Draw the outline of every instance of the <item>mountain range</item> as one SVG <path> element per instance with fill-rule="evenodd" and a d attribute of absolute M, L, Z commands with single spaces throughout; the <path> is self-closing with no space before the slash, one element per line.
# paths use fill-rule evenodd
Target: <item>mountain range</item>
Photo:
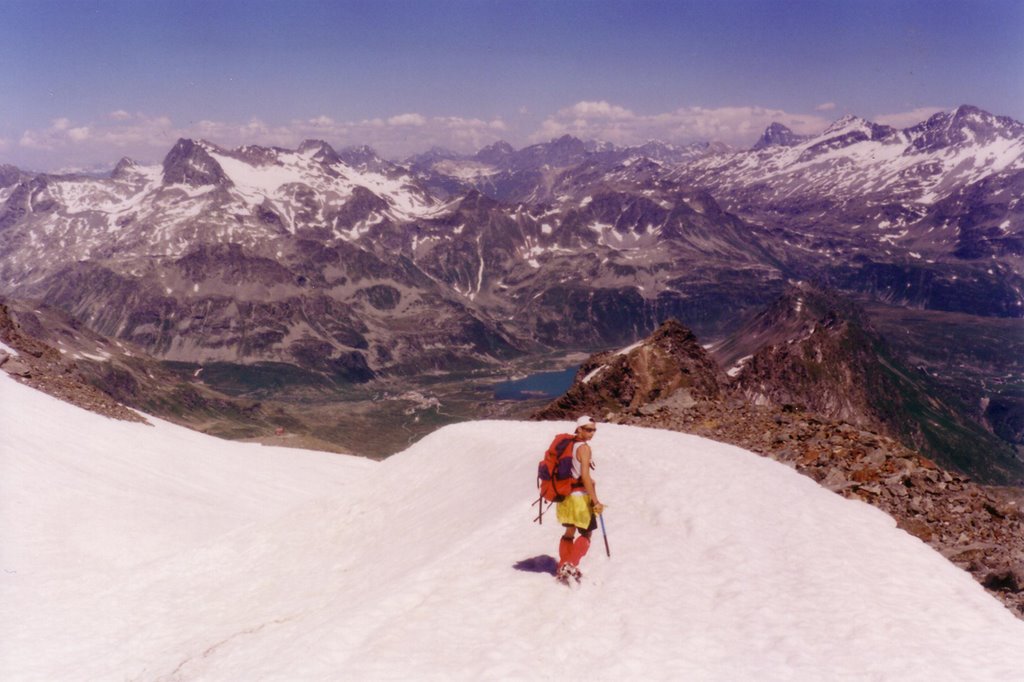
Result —
<path fill-rule="evenodd" d="M 1024 124 L 965 105 L 900 131 L 851 116 L 841 119 L 816 136 L 799 136 L 774 123 L 751 150 L 708 143 L 678 147 L 654 141 L 628 149 L 566 137 L 520 149 L 499 142 L 467 156 L 436 149 L 400 163 L 384 160 L 366 146 L 339 150 L 314 139 L 291 149 L 250 146 L 229 150 L 203 140 L 178 140 L 161 165 L 145 166 L 124 158 L 107 178 L 33 173 L 0 166 L 0 293 L 11 299 L 46 302 L 106 338 L 127 343 L 183 372 L 203 372 L 211 381 L 281 391 L 371 384 L 376 380 L 505 367 L 511 360 L 545 353 L 620 347 L 651 333 L 664 319 L 677 318 L 709 342 L 726 339 L 785 293 L 790 283 L 809 280 L 886 307 L 898 327 L 901 310 L 946 314 L 970 314 L 985 324 L 1024 318 L 1024 205 Z M 1019 373 L 995 378 L 987 371 L 954 380 L 974 405 L 986 400 L 1005 407 L 1000 423 L 1011 426 L 1021 410 Z M 923 367 L 938 372 L 939 360 L 925 357 Z"/>

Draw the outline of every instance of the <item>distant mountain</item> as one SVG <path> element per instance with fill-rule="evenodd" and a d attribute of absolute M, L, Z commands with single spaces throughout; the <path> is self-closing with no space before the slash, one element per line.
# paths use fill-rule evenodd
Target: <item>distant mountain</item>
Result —
<path fill-rule="evenodd" d="M 457 368 L 494 367 L 524 353 L 626 346 L 674 316 L 708 339 L 725 337 L 749 316 L 779 296 L 789 281 L 818 281 L 898 306 L 1013 318 L 1024 317 L 1024 211 L 1017 197 L 1024 171 L 1024 125 L 965 106 L 902 131 L 849 116 L 806 140 L 773 124 L 756 150 L 729 150 L 715 144 L 676 146 L 654 141 L 628 149 L 566 136 L 518 150 L 501 141 L 468 156 L 436 149 L 403 165 L 383 160 L 368 146 L 336 150 L 324 141 L 306 140 L 296 150 L 251 146 L 228 150 L 203 140 L 179 140 L 158 167 L 122 160 L 108 177 L 35 174 L 5 167 L 0 172 L 0 292 L 19 298 L 46 300 L 108 338 L 131 341 L 162 361 L 275 367 L 292 380 L 345 386 L 387 377 Z"/>
<path fill-rule="evenodd" d="M 781 282 L 780 257 L 763 243 L 769 234 L 722 212 L 712 197 L 670 186 L 652 190 L 648 182 L 657 167 L 631 161 L 614 177 L 584 163 L 585 175 L 561 177 L 567 199 L 559 206 L 505 203 L 472 188 L 445 201 L 434 196 L 419 176 L 382 160 L 367 147 L 337 152 L 324 142 L 307 140 L 297 151 L 252 146 L 228 151 L 204 141 L 179 140 L 158 168 L 123 160 L 106 179 L 26 175 L 3 191 L 0 274 L 10 294 L 49 301 L 104 335 L 132 341 L 159 358 L 183 362 L 282 363 L 340 383 L 368 381 L 374 376 L 494 362 L 533 349 L 624 342 L 651 329 L 665 316 L 690 316 L 704 305 L 694 293 L 726 299 L 743 310 L 763 296 L 765 280 Z M 583 143 L 567 137 L 512 153 L 507 166 L 557 178 L 551 164 L 574 164 L 588 156 Z M 700 312 L 711 328 L 728 320 L 716 312 Z M 509 155 L 509 148 L 495 144 L 483 157 Z M 719 286 L 718 272 L 727 273 L 728 284 Z M 585 281 L 566 274 L 587 272 Z M 672 264 L 691 263 L 682 273 Z"/>
<path fill-rule="evenodd" d="M 754 315 L 730 337 L 706 350 L 691 331 L 671 319 L 641 342 L 620 350 L 595 354 L 581 365 L 574 383 L 566 394 L 535 414 L 539 418 L 567 418 L 574 414 L 648 414 L 662 408 L 682 411 L 699 403 L 739 403 L 782 410 L 807 412 L 887 435 L 947 467 L 992 483 L 1024 482 L 1024 463 L 1009 444 L 989 432 L 927 374 L 908 365 L 875 330 L 859 306 L 844 297 L 806 285 L 791 288 L 759 314 Z"/>
<path fill-rule="evenodd" d="M 509 353 L 517 346 L 495 325 L 460 303 L 458 296 L 372 236 L 358 245 L 364 234 L 387 234 L 395 224 L 436 213 L 442 208 L 406 171 L 382 161 L 368 147 L 337 153 L 327 143 L 310 141 L 296 151 L 250 147 L 229 151 L 202 141 L 180 140 L 159 167 L 144 167 L 123 160 L 108 179 L 31 176 L 5 190 L 0 237 L 0 272 L 22 298 L 41 298 L 71 313 L 98 332 L 128 340 L 165 359 L 192 362 L 280 362 L 344 382 L 372 379 L 374 368 L 393 364 L 408 352 L 422 365 L 449 363 L 458 355 Z M 402 336 L 392 332 L 403 325 L 414 331 Z"/>
<path fill-rule="evenodd" d="M 1001 188 L 1024 168 L 1024 124 L 965 105 L 952 112 L 937 114 L 926 121 L 901 131 L 852 116 L 843 117 L 818 135 L 801 138 L 777 123 L 770 126 L 752 150 L 697 160 L 680 168 L 675 179 L 705 188 L 721 200 L 726 208 L 750 220 L 791 230 L 800 235 L 802 248 L 821 249 L 839 257 L 862 253 L 874 258 L 899 249 L 907 259 L 925 261 L 957 254 L 956 238 L 961 227 L 949 221 L 937 226 L 934 218 L 928 219 L 933 205 L 971 187 L 974 202 L 985 202 L 991 207 L 984 219 L 1006 237 L 1024 231 L 1024 223 Z M 1019 258 L 1014 245 L 1004 244 L 1003 255 Z M 976 257 L 961 250 L 960 256 Z"/>
<path fill-rule="evenodd" d="M 212 389 L 206 382 L 202 370 L 183 373 L 173 371 L 132 344 L 106 338 L 85 327 L 58 309 L 45 305 L 28 306 L 20 302 L 0 299 L 0 341 L 16 355 L 7 359 L 0 357 L 0 369 L 17 376 L 23 382 L 67 402 L 112 418 L 133 421 L 145 421 L 126 406 L 199 430 L 223 437 L 246 438 L 273 434 L 278 427 L 286 430 L 307 447 L 338 451 L 337 445 L 308 436 L 309 426 L 283 410 L 249 400 L 234 398 Z"/>
<path fill-rule="evenodd" d="M 944 395 L 930 375 L 906 364 L 874 328 L 861 308 L 845 298 L 804 285 L 793 289 L 735 333 L 722 347 L 733 358 L 737 348 L 746 343 L 750 353 L 739 359 L 731 386 L 754 404 L 787 405 L 890 435 L 944 466 L 988 481 L 1007 482 L 1024 481 L 1024 464 L 1011 447 L 969 417 L 970 411 Z"/>
<path fill-rule="evenodd" d="M 765 131 L 753 147 L 754 151 L 774 146 L 792 147 L 809 139 L 809 136 L 796 135 L 791 129 L 779 123 L 772 123 Z"/>

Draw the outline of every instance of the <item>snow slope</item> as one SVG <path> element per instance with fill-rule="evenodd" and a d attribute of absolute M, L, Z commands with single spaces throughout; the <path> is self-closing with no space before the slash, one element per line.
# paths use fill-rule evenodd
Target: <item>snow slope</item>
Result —
<path fill-rule="evenodd" d="M 547 574 L 560 530 L 551 519 L 542 526 L 530 523 L 536 460 L 561 424 L 478 421 L 444 428 L 382 463 L 224 442 L 158 423 L 154 426 L 116 423 L 51 399 L 0 375 L 0 565 L 0 680 L 251 680 L 506 679 L 1011 680 L 1024 671 L 1024 625 L 962 572 L 868 505 L 842 499 L 778 464 L 730 446 L 671 432 L 601 425 L 593 442 L 612 555 L 606 558 L 599 535 L 582 565 L 587 579 L 579 589 L 567 590 Z"/>

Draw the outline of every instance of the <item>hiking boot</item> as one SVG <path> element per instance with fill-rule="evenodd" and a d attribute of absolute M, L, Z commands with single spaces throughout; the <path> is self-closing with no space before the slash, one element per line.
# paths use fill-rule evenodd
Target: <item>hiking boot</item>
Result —
<path fill-rule="evenodd" d="M 558 570 L 556 577 L 563 582 L 568 583 L 570 579 L 579 583 L 583 575 L 577 566 L 569 563 L 564 563 Z"/>

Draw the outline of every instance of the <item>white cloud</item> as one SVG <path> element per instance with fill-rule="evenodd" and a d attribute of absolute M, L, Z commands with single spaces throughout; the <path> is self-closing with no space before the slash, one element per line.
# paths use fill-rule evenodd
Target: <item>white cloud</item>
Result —
<path fill-rule="evenodd" d="M 19 140 L 19 145 L 25 148 L 35 150 L 49 150 L 53 149 L 53 146 L 47 143 L 41 135 L 33 131 L 24 131 Z"/>
<path fill-rule="evenodd" d="M 815 107 L 815 111 L 832 111 L 836 109 L 837 105 L 833 102 L 825 102 Z"/>
<path fill-rule="evenodd" d="M 388 119 L 388 124 L 395 126 L 421 126 L 426 125 L 427 120 L 423 115 L 412 113 L 405 114 L 394 116 Z"/>
<path fill-rule="evenodd" d="M 627 120 L 635 118 L 636 115 L 631 111 L 625 108 L 611 104 L 605 101 L 591 102 L 593 101 L 582 101 L 562 111 L 577 118 L 587 119 L 596 118 L 619 120 Z"/>
<path fill-rule="evenodd" d="M 336 148 L 368 144 L 387 158 L 400 158 L 438 146 L 469 154 L 503 138 L 517 145 L 546 141 L 569 133 L 582 139 L 599 139 L 622 145 L 641 144 L 653 138 L 678 143 L 715 140 L 742 146 L 751 145 L 768 125 L 778 121 L 800 134 L 817 134 L 831 122 L 819 113 L 803 114 L 755 106 L 707 107 L 692 106 L 645 115 L 610 101 L 579 101 L 546 117 L 534 131 L 518 129 L 499 116 L 490 119 L 455 116 L 430 116 L 414 111 L 358 120 L 340 120 L 324 114 L 276 123 L 256 117 L 239 121 L 212 120 L 174 121 L 167 116 L 116 109 L 93 121 L 77 121 L 69 117 L 55 118 L 48 127 L 26 130 L 11 142 L 30 163 L 41 165 L 46 160 L 58 166 L 115 162 L 124 155 L 149 163 L 159 161 L 178 138 L 206 139 L 227 149 L 247 145 L 277 146 L 294 149 L 305 139 L 323 139 Z M 917 123 L 937 109 L 928 108 L 881 117 L 878 122 Z"/>
<path fill-rule="evenodd" d="M 87 126 L 82 126 L 80 127 L 70 128 L 67 133 L 69 139 L 74 142 L 81 142 L 87 140 L 90 135 L 90 128 Z"/>
<path fill-rule="evenodd" d="M 894 127 L 900 129 L 913 126 L 926 120 L 935 114 L 946 110 L 945 108 L 939 107 L 920 107 L 909 111 L 876 116 L 874 120 L 877 123 Z"/>
<path fill-rule="evenodd" d="M 637 114 L 625 108 L 602 101 L 598 102 L 580 102 L 547 118 L 532 136 L 533 141 L 543 141 L 568 134 L 585 139 L 599 139 L 622 145 L 639 144 L 651 139 L 680 143 L 714 140 L 740 145 L 751 144 L 771 122 L 779 122 L 799 133 L 817 133 L 826 127 L 829 121 L 816 115 L 795 114 L 781 110 L 750 106 L 724 107 L 715 108 L 687 107 L 668 112 L 648 115 Z"/>

